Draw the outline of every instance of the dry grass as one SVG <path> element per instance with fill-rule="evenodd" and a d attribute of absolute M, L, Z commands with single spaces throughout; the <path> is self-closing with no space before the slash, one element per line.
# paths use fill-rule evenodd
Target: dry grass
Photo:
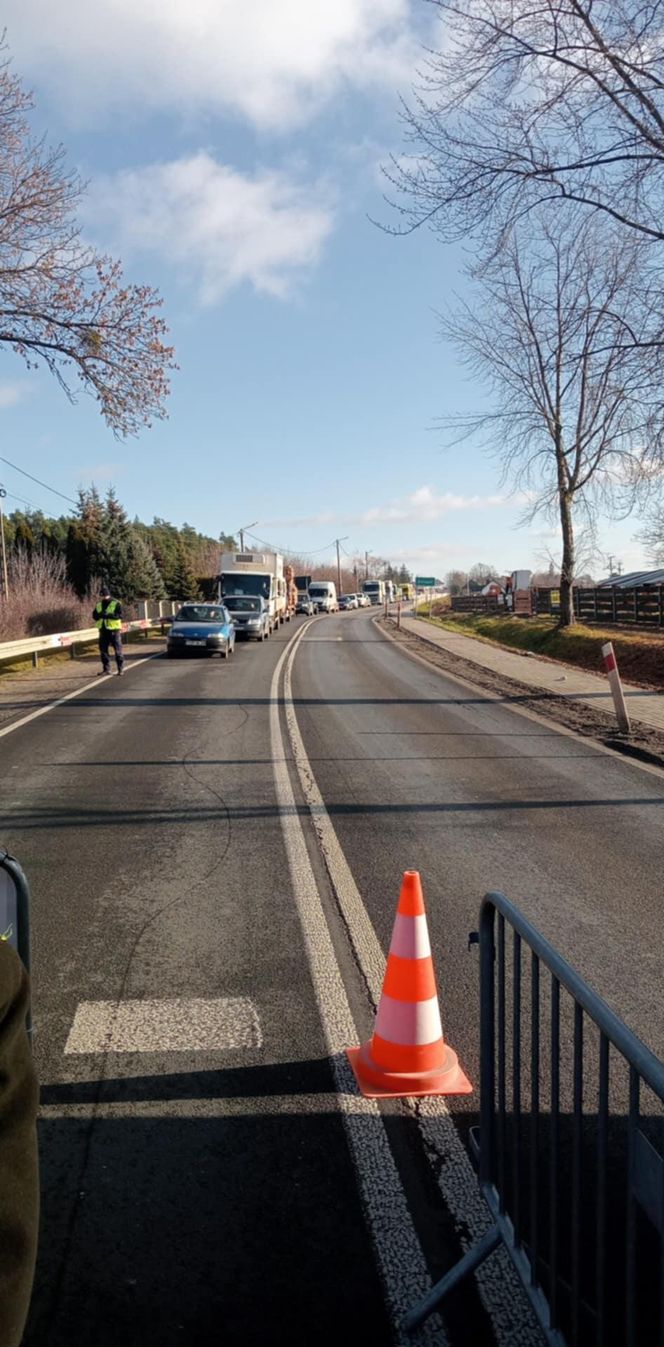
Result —
<path fill-rule="evenodd" d="M 607 641 L 612 640 L 621 675 L 627 680 L 657 687 L 664 687 L 664 634 L 634 633 L 577 625 L 560 631 L 554 618 L 540 617 L 527 619 L 479 614 L 450 614 L 431 618 L 432 623 L 452 631 L 461 631 L 471 636 L 510 648 L 531 651 L 540 655 L 597 672 L 602 668 L 601 645 Z"/>

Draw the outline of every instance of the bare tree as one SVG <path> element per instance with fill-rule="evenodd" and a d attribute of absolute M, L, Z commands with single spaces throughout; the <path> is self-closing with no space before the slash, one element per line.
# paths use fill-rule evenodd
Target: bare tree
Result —
<path fill-rule="evenodd" d="M 497 580 L 499 573 L 496 568 L 486 563 L 477 562 L 470 569 L 468 578 L 471 583 L 481 588 L 493 581 Z"/>
<path fill-rule="evenodd" d="M 659 567 L 664 566 L 664 499 L 661 498 L 654 504 L 647 516 L 644 526 L 637 536 L 654 566 Z"/>
<path fill-rule="evenodd" d="M 430 54 L 412 104 L 403 108 L 407 139 L 416 148 L 413 157 L 395 159 L 387 176 L 407 198 L 401 208 L 407 229 L 428 222 L 449 237 L 461 237 L 477 229 L 493 238 L 535 205 L 555 199 L 576 202 L 656 241 L 664 238 L 664 0 L 540 0 L 530 5 L 508 0 L 428 0 L 440 12 L 444 39 L 441 50 Z"/>
<path fill-rule="evenodd" d="M 0 341 L 22 357 L 30 368 L 44 363 L 73 402 L 76 398 L 70 375 L 75 374 L 84 390 L 97 399 L 103 417 L 116 435 L 132 434 L 164 414 L 164 402 L 169 390 L 167 371 L 173 367 L 173 349 L 164 344 L 166 326 L 159 314 L 161 300 L 151 287 L 125 283 L 119 262 L 98 254 L 82 242 L 74 214 L 85 188 L 78 176 L 67 168 L 63 149 L 32 138 L 27 119 L 33 101 L 5 60 L 0 66 Z"/>
<path fill-rule="evenodd" d="M 526 226 L 507 237 L 503 248 L 481 270 L 481 303 L 464 303 L 444 324 L 444 331 L 459 344 L 471 369 L 485 379 L 497 405 L 490 413 L 445 422 L 460 437 L 480 430 L 502 461 L 504 478 L 522 493 L 528 520 L 542 511 L 558 516 L 562 535 L 561 592 L 561 626 L 573 622 L 572 588 L 575 572 L 574 515 L 580 513 L 591 523 L 599 508 L 630 508 L 647 461 L 661 450 L 662 414 L 655 372 L 641 351 L 625 348 L 619 337 L 627 313 L 641 310 L 640 267 L 642 245 L 635 235 L 626 241 L 579 210 L 531 214 Z"/>
<path fill-rule="evenodd" d="M 460 570 L 451 570 L 447 575 L 445 580 L 446 586 L 451 596 L 457 596 L 466 592 L 469 578 L 468 573 Z"/>

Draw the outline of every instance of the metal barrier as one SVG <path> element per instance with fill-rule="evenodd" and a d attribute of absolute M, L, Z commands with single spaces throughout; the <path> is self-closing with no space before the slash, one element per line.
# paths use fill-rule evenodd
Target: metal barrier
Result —
<path fill-rule="evenodd" d="M 489 893 L 482 903 L 479 938 L 481 985 L 481 1087 L 478 1153 L 480 1187 L 494 1222 L 489 1231 L 405 1318 L 409 1332 L 420 1326 L 452 1289 L 502 1244 L 510 1256 L 550 1347 L 653 1347 L 664 1342 L 664 1066 L 501 893 Z"/>
<path fill-rule="evenodd" d="M 37 668 L 40 654 L 47 654 L 68 649 L 71 657 L 75 658 L 77 645 L 89 645 L 97 642 L 99 635 L 97 628 L 91 628 L 36 637 L 23 638 L 15 641 L 0 643 L 0 662 L 17 660 L 32 655 L 33 665 Z M 155 618 L 143 618 L 122 623 L 122 634 L 142 633 L 147 637 L 152 629 L 160 629 L 163 633 L 165 626 L 170 623 L 172 615 L 164 614 Z M 171 607 L 177 611 L 178 604 L 170 603 L 157 605 L 161 607 Z"/>

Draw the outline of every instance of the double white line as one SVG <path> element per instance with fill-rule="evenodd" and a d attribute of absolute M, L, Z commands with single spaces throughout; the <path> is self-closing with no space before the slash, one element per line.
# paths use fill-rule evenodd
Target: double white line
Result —
<path fill-rule="evenodd" d="M 285 660 L 293 656 L 308 623 L 282 653 L 273 675 L 270 694 L 270 736 L 277 798 L 293 893 L 302 929 L 315 996 L 332 1065 L 339 1106 L 355 1171 L 367 1225 L 371 1236 L 396 1342 L 404 1346 L 415 1341 L 401 1332 L 400 1325 L 407 1310 L 423 1296 L 432 1284 L 377 1104 L 359 1095 L 344 1049 L 358 1041 L 357 1031 L 347 998 L 294 799 L 279 716 L 279 680 Z M 421 1331 L 416 1342 L 447 1343 L 439 1322 L 434 1317 Z"/>
<path fill-rule="evenodd" d="M 287 645 L 274 671 L 270 696 L 270 733 L 277 799 L 295 899 L 303 930 L 315 994 L 332 1062 L 341 1113 L 397 1343 L 448 1342 L 439 1319 L 431 1319 L 417 1337 L 406 1337 L 399 1327 L 406 1311 L 432 1283 L 377 1104 L 359 1095 L 343 1049 L 359 1042 L 293 796 L 279 714 L 279 683 L 284 664 L 284 710 L 291 752 L 325 864 L 357 963 L 376 1007 L 380 997 L 385 966 L 385 956 L 323 801 L 298 725 L 292 693 L 292 669 L 301 639 L 312 623 L 307 623 Z M 424 1150 L 437 1175 L 442 1198 L 455 1219 L 462 1247 L 468 1248 L 489 1229 L 490 1219 L 469 1159 L 444 1099 L 432 1096 L 410 1105 L 421 1134 Z M 477 1287 L 501 1347 L 541 1347 L 541 1336 L 508 1257 L 500 1251 L 476 1272 Z"/>

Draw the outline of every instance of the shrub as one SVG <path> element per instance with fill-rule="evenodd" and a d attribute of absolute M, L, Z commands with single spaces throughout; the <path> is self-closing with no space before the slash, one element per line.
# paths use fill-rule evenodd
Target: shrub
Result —
<path fill-rule="evenodd" d="M 0 641 L 18 640 L 24 637 L 51 634 L 61 631 L 76 630 L 91 626 L 91 604 L 78 599 L 74 591 L 67 581 L 64 558 L 52 554 L 43 549 L 30 552 L 20 547 L 8 560 L 9 592 L 0 603 Z"/>

